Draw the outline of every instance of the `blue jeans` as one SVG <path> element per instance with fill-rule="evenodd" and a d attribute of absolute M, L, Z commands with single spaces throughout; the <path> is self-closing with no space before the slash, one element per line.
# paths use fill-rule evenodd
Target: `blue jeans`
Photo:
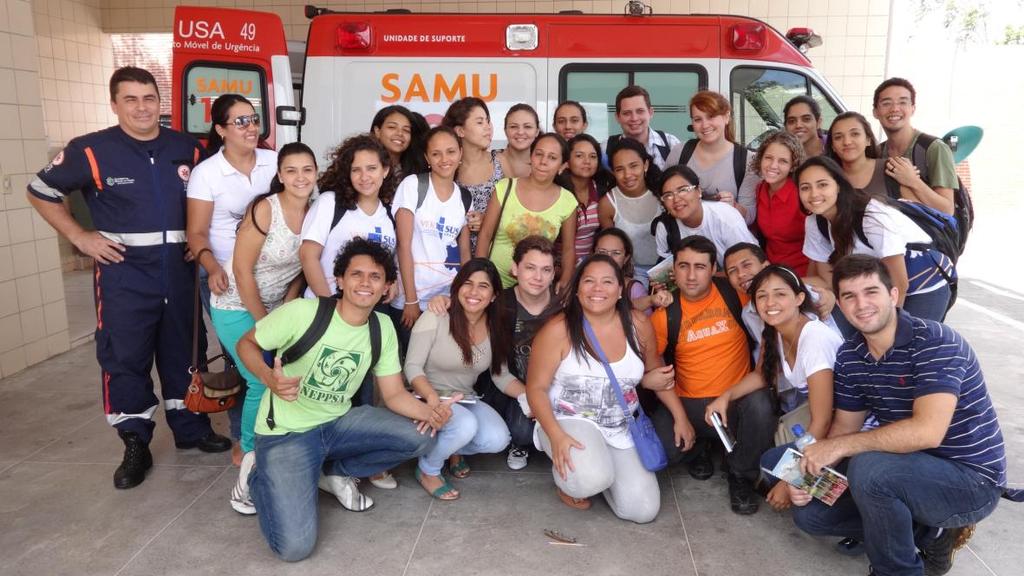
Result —
<path fill-rule="evenodd" d="M 976 523 L 990 514 L 996 508 L 1002 489 L 986 482 L 978 473 L 959 463 L 920 452 L 905 454 L 867 452 L 855 456 L 847 462 L 847 473 L 850 489 L 831 508 L 814 499 L 806 506 L 793 508 L 794 521 L 799 528 L 808 533 L 862 539 L 874 573 L 880 576 L 920 576 L 923 572 L 923 563 L 917 551 L 914 532 L 923 533 L 922 527 L 956 528 Z"/>
<path fill-rule="evenodd" d="M 419 468 L 423 473 L 434 476 L 439 475 L 446 459 L 454 454 L 465 455 L 484 453 L 496 453 L 504 450 L 510 440 L 510 434 L 507 426 L 502 418 L 493 408 L 480 400 L 473 404 L 453 404 L 452 409 L 452 416 L 445 425 L 437 434 L 437 440 L 433 447 L 419 458 Z"/>
<path fill-rule="evenodd" d="M 251 495 L 257 510 L 261 530 L 271 549 L 283 561 L 297 561 L 308 557 L 316 543 L 318 526 L 318 480 L 321 474 L 362 477 L 372 476 L 425 453 L 434 444 L 430 435 L 421 435 L 411 421 L 384 408 L 361 406 L 334 420 L 322 424 L 306 432 L 280 435 L 255 435 L 256 465 L 249 478 Z"/>

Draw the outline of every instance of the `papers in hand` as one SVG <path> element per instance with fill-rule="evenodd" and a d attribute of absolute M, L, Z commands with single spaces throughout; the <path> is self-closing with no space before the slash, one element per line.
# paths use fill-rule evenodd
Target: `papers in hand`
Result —
<path fill-rule="evenodd" d="M 789 447 L 772 470 L 764 470 L 769 474 L 796 487 L 804 490 L 830 507 L 845 491 L 848 487 L 848 480 L 844 475 L 829 467 L 823 467 L 821 475 L 803 474 L 800 469 L 800 461 L 803 454 Z"/>
<path fill-rule="evenodd" d="M 673 265 L 673 258 L 667 258 L 649 269 L 648 274 L 649 282 L 664 284 L 666 289 L 671 291 L 676 289 L 674 278 L 672 271 Z"/>
<path fill-rule="evenodd" d="M 724 426 L 718 413 L 716 412 L 712 412 L 711 417 L 712 423 L 723 445 L 728 453 L 732 452 L 736 444 L 736 440 L 732 436 L 728 429 Z"/>

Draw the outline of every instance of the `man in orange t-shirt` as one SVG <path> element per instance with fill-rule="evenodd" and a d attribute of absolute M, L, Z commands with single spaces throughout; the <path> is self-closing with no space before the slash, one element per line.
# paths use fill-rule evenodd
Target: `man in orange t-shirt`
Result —
<path fill-rule="evenodd" d="M 690 475 L 703 481 L 714 474 L 708 445 L 719 437 L 705 415 L 707 406 L 752 371 L 750 338 L 740 317 L 741 309 L 738 296 L 724 278 L 714 276 L 717 269 L 716 247 L 704 236 L 695 235 L 683 239 L 674 247 L 673 276 L 679 290 L 676 301 L 668 308 L 656 310 L 651 318 L 657 339 L 659 353 L 664 353 L 669 343 L 669 313 L 674 306 L 681 313 L 674 354 L 665 354 L 667 360 L 674 360 L 676 394 L 681 398 L 686 414 L 698 437 L 696 446 L 686 453 L 675 447 L 671 414 L 662 408 L 655 412 L 653 420 L 671 463 L 687 462 Z M 759 475 L 759 460 L 762 453 L 772 446 L 776 418 L 767 388 L 745 396 L 731 404 L 724 419 L 737 442 L 733 451 L 727 457 L 731 509 L 738 514 L 752 514 L 757 511 L 759 499 L 752 488 Z"/>

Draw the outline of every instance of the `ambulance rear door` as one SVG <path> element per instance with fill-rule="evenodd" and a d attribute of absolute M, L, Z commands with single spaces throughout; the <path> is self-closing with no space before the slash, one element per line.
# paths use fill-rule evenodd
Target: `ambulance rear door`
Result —
<path fill-rule="evenodd" d="M 252 102 L 261 120 L 261 144 L 273 149 L 297 139 L 303 115 L 295 106 L 287 44 L 281 19 L 273 13 L 205 7 L 178 6 L 175 10 L 173 47 L 172 106 L 172 127 L 203 139 L 209 132 L 211 121 L 211 105 L 218 96 L 229 93 L 240 94 Z"/>
<path fill-rule="evenodd" d="M 624 16 L 602 16 L 552 23 L 548 34 L 550 46 L 549 83 L 557 89 L 548 105 L 552 111 L 558 101 L 577 100 L 586 108 L 589 122 L 587 132 L 601 141 L 622 131 L 615 118 L 615 97 L 621 89 L 631 85 L 643 86 L 650 93 L 654 115 L 651 121 L 652 128 L 670 133 L 685 141 L 693 135 L 687 130 L 690 123 L 688 103 L 692 95 L 701 89 L 718 89 L 720 36 L 717 17 L 670 16 L 647 18 Z"/>

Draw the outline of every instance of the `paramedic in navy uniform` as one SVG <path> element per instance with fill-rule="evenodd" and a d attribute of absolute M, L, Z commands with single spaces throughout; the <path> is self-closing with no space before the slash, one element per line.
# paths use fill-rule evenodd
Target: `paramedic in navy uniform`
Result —
<path fill-rule="evenodd" d="M 114 474 L 114 487 L 127 490 L 141 483 L 153 461 L 148 447 L 155 425 L 152 419 L 159 405 L 150 374 L 155 355 L 167 420 L 178 448 L 198 448 L 209 453 L 229 450 L 230 440 L 213 432 L 207 416 L 186 411 L 183 401 L 188 384 L 192 333 L 194 270 L 185 243 L 186 185 L 190 171 L 200 158 L 200 145 L 191 137 L 159 126 L 159 93 L 153 76 L 144 69 L 126 67 L 116 70 L 110 80 L 111 106 L 119 125 L 73 139 L 28 186 L 28 198 L 40 215 L 83 253 L 95 259 L 94 281 L 97 321 L 95 340 L 101 376 L 104 409 L 108 422 L 116 428 L 125 446 L 123 461 Z M 98 231 L 86 231 L 72 218 L 63 198 L 76 189 L 81 189 Z"/>

